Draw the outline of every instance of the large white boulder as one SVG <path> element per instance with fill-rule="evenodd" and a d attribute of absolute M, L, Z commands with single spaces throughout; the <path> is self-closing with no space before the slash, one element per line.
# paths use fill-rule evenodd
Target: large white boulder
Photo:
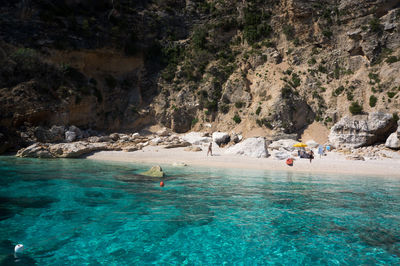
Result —
<path fill-rule="evenodd" d="M 226 144 L 230 142 L 230 135 L 228 133 L 224 132 L 214 132 L 212 135 L 212 140 L 219 146 L 223 144 Z"/>
<path fill-rule="evenodd" d="M 392 149 L 400 149 L 400 119 L 398 122 L 398 127 L 396 131 L 389 136 L 385 143 L 385 146 Z"/>
<path fill-rule="evenodd" d="M 291 139 L 283 139 L 275 141 L 268 145 L 268 148 L 271 150 L 278 150 L 283 149 L 288 151 L 292 151 L 296 149 L 296 148 L 292 146 L 297 143 L 298 143 L 298 141 Z"/>
<path fill-rule="evenodd" d="M 392 149 L 400 149 L 400 139 L 397 132 L 394 132 L 388 137 L 385 143 L 385 146 Z"/>
<path fill-rule="evenodd" d="M 209 143 L 213 140 L 211 139 L 213 138 L 204 136 L 204 133 L 200 132 L 191 132 L 182 136 L 181 135 L 181 139 L 192 144 L 193 145 L 200 145 L 205 143 Z"/>
<path fill-rule="evenodd" d="M 80 141 L 72 143 L 67 143 L 53 144 L 49 146 L 49 150 L 51 154 L 55 157 L 62 158 L 75 158 L 80 156 L 94 151 L 105 150 L 109 149 L 107 143 L 91 143 Z"/>
<path fill-rule="evenodd" d="M 228 148 L 225 152 L 225 154 L 236 155 L 240 155 L 258 158 L 264 158 L 268 156 L 268 153 L 265 139 L 261 137 L 257 137 L 259 138 L 249 138 L 235 145 Z"/>
<path fill-rule="evenodd" d="M 372 145 L 378 141 L 384 141 L 389 134 L 395 129 L 395 123 L 392 114 L 377 112 L 368 114 L 368 116 L 364 115 L 352 116 L 351 117 L 347 116 L 343 118 L 331 128 L 331 131 L 329 137 L 329 142 L 333 144 L 336 148 L 342 146 L 355 148 L 368 145 Z"/>

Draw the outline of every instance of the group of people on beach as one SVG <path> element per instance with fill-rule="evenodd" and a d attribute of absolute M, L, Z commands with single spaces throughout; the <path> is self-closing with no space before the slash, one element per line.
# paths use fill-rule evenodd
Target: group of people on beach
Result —
<path fill-rule="evenodd" d="M 314 153 L 312 149 L 309 149 L 311 150 L 307 152 L 306 150 L 298 150 L 298 154 L 299 158 L 305 158 L 310 159 L 310 164 L 314 158 Z M 325 147 L 321 145 L 319 145 L 318 148 L 318 153 L 321 159 L 322 157 L 322 156 L 326 155 L 325 152 L 326 151 L 330 151 L 331 149 L 332 148 L 328 145 Z"/>
<path fill-rule="evenodd" d="M 298 150 L 298 154 L 299 158 L 306 158 L 310 159 L 310 164 L 312 161 L 313 158 L 314 160 L 314 152 L 312 150 L 311 148 L 311 150 L 307 152 L 308 151 L 302 150 Z"/>
<path fill-rule="evenodd" d="M 301 158 L 307 158 L 310 160 L 310 164 L 314 158 L 314 153 L 312 149 L 309 150 L 311 151 L 307 152 L 304 150 L 298 150 L 298 156 Z M 330 147 L 329 145 L 325 147 L 321 145 L 319 145 L 318 148 L 318 153 L 320 156 L 321 159 L 324 154 L 325 156 L 325 150 L 330 151 Z M 212 151 L 212 143 L 211 141 L 208 147 L 207 156 L 213 156 Z"/>

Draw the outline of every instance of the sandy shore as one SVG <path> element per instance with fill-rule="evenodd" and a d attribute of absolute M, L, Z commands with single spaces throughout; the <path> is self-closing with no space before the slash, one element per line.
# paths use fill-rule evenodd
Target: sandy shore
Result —
<path fill-rule="evenodd" d="M 163 149 L 162 147 L 150 146 L 142 150 L 133 152 L 113 151 L 103 151 L 95 153 L 86 157 L 88 159 L 127 162 L 152 164 L 171 165 L 175 163 L 184 163 L 190 166 L 198 166 L 209 167 L 249 169 L 258 170 L 285 171 L 308 173 L 323 173 L 339 175 L 348 175 L 377 176 L 391 178 L 395 177 L 400 179 L 400 156 L 396 153 L 393 159 L 376 160 L 356 161 L 346 160 L 344 156 L 335 152 L 331 152 L 321 158 L 317 155 L 311 164 L 308 159 L 297 159 L 292 167 L 287 166 L 284 161 L 277 160 L 272 158 L 253 158 L 241 156 L 223 155 L 224 149 L 218 149 L 214 151 L 214 156 L 207 156 L 205 148 L 199 152 L 186 152 L 183 148 Z"/>

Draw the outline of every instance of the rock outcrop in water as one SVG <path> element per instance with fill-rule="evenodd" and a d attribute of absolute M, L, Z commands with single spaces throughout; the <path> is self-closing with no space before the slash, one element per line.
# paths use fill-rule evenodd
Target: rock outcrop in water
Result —
<path fill-rule="evenodd" d="M 140 174 L 143 175 L 153 177 L 160 177 L 160 178 L 165 176 L 165 175 L 161 167 L 162 166 L 156 165 L 158 166 L 154 166 L 152 167 L 147 171 Z"/>
<path fill-rule="evenodd" d="M 347 116 L 342 119 L 332 127 L 329 137 L 329 142 L 337 147 L 342 146 L 355 148 L 373 144 L 377 142 L 384 142 L 390 133 L 394 130 L 396 123 L 391 114 L 376 112 L 365 115 L 360 115 L 351 117 Z"/>

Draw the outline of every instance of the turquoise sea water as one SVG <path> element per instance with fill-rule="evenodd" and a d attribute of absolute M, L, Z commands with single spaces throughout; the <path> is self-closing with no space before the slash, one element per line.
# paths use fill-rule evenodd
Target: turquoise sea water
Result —
<path fill-rule="evenodd" d="M 214 170 L 203 168 L 182 168 L 166 167 L 165 188 L 159 188 L 159 179 L 146 178 L 136 175 L 149 167 L 125 163 L 106 163 L 87 160 L 52 160 L 20 159 L 12 157 L 0 157 L 0 265 L 141 265 L 145 264 L 194 265 L 261 265 L 265 264 L 286 265 L 349 265 L 400 264 L 400 181 L 384 178 L 296 174 L 281 172 L 236 170 Z M 25 253 L 19 258 L 13 258 L 13 248 L 16 243 L 25 244 Z"/>

